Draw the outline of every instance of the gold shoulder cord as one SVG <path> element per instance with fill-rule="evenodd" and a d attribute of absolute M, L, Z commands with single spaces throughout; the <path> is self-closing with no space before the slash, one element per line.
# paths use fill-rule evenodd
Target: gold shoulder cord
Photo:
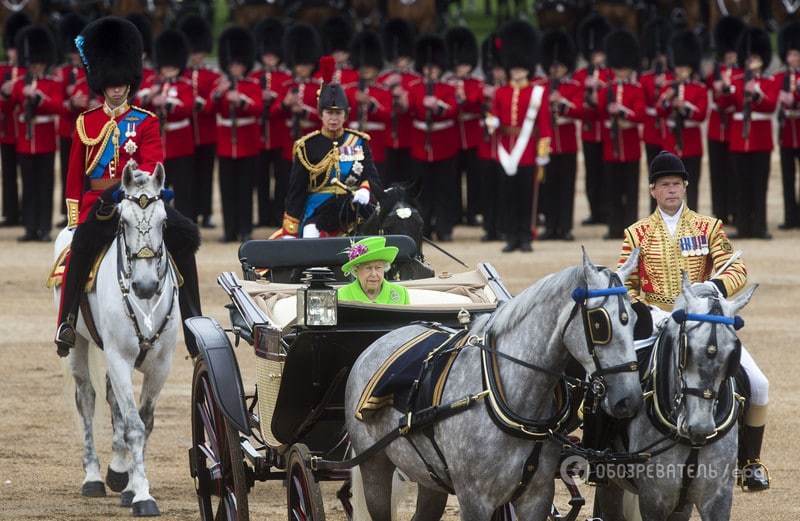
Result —
<path fill-rule="evenodd" d="M 116 121 L 112 118 L 104 125 L 96 138 L 91 138 L 87 136 L 85 129 L 83 114 L 80 114 L 76 122 L 76 129 L 80 140 L 83 145 L 87 147 L 86 156 L 88 160 L 89 147 L 94 147 L 107 141 L 109 137 L 114 136 L 114 158 L 113 163 L 110 167 L 113 177 L 113 172 L 118 161 L 118 142 L 119 130 L 117 126 Z M 89 175 L 91 171 L 95 168 L 101 157 L 102 153 L 97 153 L 87 167 L 85 171 L 85 175 Z"/>
<path fill-rule="evenodd" d="M 305 141 L 299 141 L 295 146 L 295 156 L 301 164 L 309 173 L 309 186 L 313 188 L 320 186 L 320 176 L 328 173 L 338 154 L 338 149 L 336 146 L 330 151 L 316 164 L 311 163 L 307 156 L 305 146 Z"/>

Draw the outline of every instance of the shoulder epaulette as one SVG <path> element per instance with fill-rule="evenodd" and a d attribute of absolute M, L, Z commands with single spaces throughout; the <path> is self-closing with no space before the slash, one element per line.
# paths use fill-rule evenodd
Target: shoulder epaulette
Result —
<path fill-rule="evenodd" d="M 360 137 L 368 141 L 371 140 L 371 136 L 367 133 L 359 130 L 351 129 L 353 128 L 348 128 L 347 131 Z"/>
<path fill-rule="evenodd" d="M 154 113 L 150 111 L 140 107 L 139 106 L 131 105 L 131 108 L 137 110 L 157 119 L 159 117 Z"/>
<path fill-rule="evenodd" d="M 79 118 L 94 111 L 101 110 L 103 106 L 102 105 L 98 105 L 98 106 L 91 108 L 88 109 L 80 113 Z"/>
<path fill-rule="evenodd" d="M 293 155 L 297 154 L 298 149 L 305 146 L 305 142 L 316 135 L 320 134 L 320 130 L 316 130 L 297 139 L 293 146 Z"/>

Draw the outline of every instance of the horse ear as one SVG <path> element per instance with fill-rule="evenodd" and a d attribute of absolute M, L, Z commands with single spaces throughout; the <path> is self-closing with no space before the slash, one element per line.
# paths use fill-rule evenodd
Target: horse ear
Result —
<path fill-rule="evenodd" d="M 692 283 L 689 279 L 688 271 L 682 270 L 682 292 L 685 298 L 688 300 L 695 298 L 695 294 L 691 288 Z"/>
<path fill-rule="evenodd" d="M 584 274 L 584 278 L 588 286 L 590 280 L 592 276 L 595 272 L 595 268 L 593 263 L 590 259 L 588 254 L 584 246 L 582 244 L 581 248 L 582 254 L 582 266 Z"/>
<path fill-rule="evenodd" d="M 153 181 L 155 185 L 155 190 L 160 191 L 164 188 L 165 180 L 165 172 L 162 162 L 158 162 L 153 172 Z"/>
<path fill-rule="evenodd" d="M 758 284 L 754 284 L 742 292 L 735 298 L 730 302 L 732 306 L 732 313 L 734 316 L 737 312 L 748 304 L 752 296 L 759 285 Z"/>
<path fill-rule="evenodd" d="M 620 280 L 623 283 L 627 280 L 631 273 L 635 271 L 638 265 L 638 258 L 640 250 L 639 248 L 635 248 L 630 254 L 628 258 L 624 264 L 618 269 L 616 273 Z"/>
<path fill-rule="evenodd" d="M 122 179 L 122 185 L 125 190 L 130 192 L 134 187 L 134 167 L 129 161 L 125 166 L 123 170 Z"/>

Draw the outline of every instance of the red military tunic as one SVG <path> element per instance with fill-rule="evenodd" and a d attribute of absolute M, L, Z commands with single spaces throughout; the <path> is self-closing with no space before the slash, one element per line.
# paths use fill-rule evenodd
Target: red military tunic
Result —
<path fill-rule="evenodd" d="M 743 134 L 744 124 L 744 116 L 743 111 L 745 102 L 744 89 L 744 73 L 740 72 L 732 76 L 732 85 L 733 91 L 729 94 L 721 97 L 719 105 L 723 107 L 734 107 L 734 112 L 731 119 L 729 148 L 730 152 L 767 152 L 773 150 L 772 121 L 776 107 L 780 87 L 771 75 L 762 75 L 756 78 L 759 87 L 762 94 L 756 97 L 751 103 L 751 113 L 749 133 L 746 138 Z"/>
<path fill-rule="evenodd" d="M 478 159 L 497 161 L 497 144 L 499 137 L 499 132 L 489 132 L 486 126 L 486 117 L 482 117 L 480 121 L 481 131 L 481 138 L 478 145 L 477 154 Z M 493 105 L 494 95 L 496 91 L 496 87 L 489 85 L 484 85 L 483 96 L 483 106 L 490 110 Z"/>
<path fill-rule="evenodd" d="M 426 93 L 426 86 L 424 81 L 419 81 L 410 86 L 409 97 L 409 110 L 413 118 L 412 127 L 411 157 L 416 160 L 426 162 L 432 162 L 450 159 L 458 153 L 460 147 L 456 123 L 458 110 L 454 87 L 443 82 L 435 82 L 433 86 L 432 95 L 438 99 L 438 107 L 429 111 L 423 104 Z M 428 117 L 430 113 L 430 125 L 428 125 Z"/>
<path fill-rule="evenodd" d="M 729 141 L 730 121 L 732 114 L 735 109 L 733 106 L 722 108 L 719 107 L 720 98 L 724 95 L 714 90 L 715 74 L 710 74 L 706 80 L 706 84 L 712 95 L 712 101 L 710 107 L 710 112 L 707 130 L 708 139 L 717 142 L 725 142 Z M 738 73 L 737 69 L 726 66 L 720 66 L 720 77 L 732 77 L 733 73 Z"/>
<path fill-rule="evenodd" d="M 239 106 L 235 107 L 235 118 L 231 111 L 231 105 L 226 99 L 224 92 L 220 93 L 213 102 L 217 115 L 217 156 L 235 159 L 259 155 L 261 148 L 258 119 L 261 115 L 263 110 L 263 102 L 260 88 L 257 83 L 249 79 L 242 79 L 237 82 L 236 90 L 244 96 L 244 102 Z"/>
<path fill-rule="evenodd" d="M 71 99 L 77 92 L 79 94 L 78 85 L 86 83 L 85 68 L 73 65 L 64 65 L 57 70 L 56 76 L 60 82 L 62 87 L 62 95 L 63 99 L 62 110 L 59 116 L 58 129 L 58 135 L 63 138 L 69 139 L 73 136 L 75 121 L 81 111 L 86 109 L 75 108 L 71 103 Z"/>
<path fill-rule="evenodd" d="M 539 87 L 543 89 L 540 106 L 535 117 L 533 131 L 517 166 L 522 167 L 533 166 L 537 153 L 537 144 L 540 139 L 552 137 L 552 132 L 549 105 L 549 89 L 547 85 L 535 85 L 531 83 L 523 87 L 508 85 L 499 87 L 496 91 L 491 113 L 498 118 L 500 126 L 495 132 L 500 134 L 498 143 L 511 153 L 517 141 L 528 110 L 534 87 Z"/>
<path fill-rule="evenodd" d="M 266 70 L 262 69 L 251 73 L 249 77 L 258 84 L 262 92 L 267 91 L 270 96 L 266 97 L 262 96 L 264 103 L 264 108 L 259 121 L 263 150 L 271 150 L 291 146 L 289 134 L 289 129 L 281 115 L 280 104 L 286 93 L 287 85 L 291 83 L 291 76 L 282 70 Z"/>
<path fill-rule="evenodd" d="M 582 142 L 600 143 L 602 140 L 602 121 L 598 111 L 598 107 L 589 105 L 584 98 L 584 109 L 582 115 L 581 138 Z M 603 89 L 609 81 L 613 79 L 613 74 L 611 70 L 606 68 L 595 68 L 591 75 L 604 83 L 599 87 L 599 91 Z M 574 73 L 573 78 L 576 82 L 580 83 L 584 89 L 584 94 L 586 94 L 586 82 L 590 75 L 587 68 L 582 68 Z"/>
<path fill-rule="evenodd" d="M 370 102 L 367 107 L 361 109 L 356 100 L 356 94 L 359 90 L 358 84 L 346 87 L 345 92 L 350 107 L 347 127 L 369 134 L 370 138 L 369 142 L 372 158 L 375 163 L 384 163 L 386 156 L 385 148 L 389 140 L 389 127 L 391 119 L 392 97 L 389 91 L 379 85 L 371 85 L 366 87 L 365 92 L 370 98 Z M 363 117 L 363 124 L 359 120 L 359 116 Z M 361 114 L 362 110 L 366 111 L 363 115 Z"/>
<path fill-rule="evenodd" d="M 150 103 L 145 104 L 142 106 L 159 116 L 165 159 L 169 160 L 193 155 L 195 146 L 192 119 L 194 103 L 194 98 L 191 85 L 184 77 L 169 81 L 164 81 L 160 76 L 154 76 L 143 86 L 142 90 L 149 93 L 147 99 L 151 102 L 158 95 L 166 95 L 168 106 L 156 107 Z"/>
<path fill-rule="evenodd" d="M 644 92 L 645 106 L 645 114 L 642 129 L 642 139 L 645 144 L 662 146 L 668 132 L 663 116 L 658 113 L 657 102 L 664 86 L 669 84 L 673 79 L 673 75 L 669 70 L 657 75 L 654 70 L 643 73 L 638 80 Z"/>
<path fill-rule="evenodd" d="M 0 98 L 0 144 L 16 144 L 16 129 L 15 116 L 16 108 L 9 99 Z M 24 77 L 26 71 L 25 68 L 8 64 L 2 64 L 0 67 L 0 86 L 6 82 L 11 81 L 15 82 L 18 78 Z"/>
<path fill-rule="evenodd" d="M 779 102 L 779 135 L 780 147 L 785 148 L 800 148 L 800 93 L 798 90 L 798 84 L 800 84 L 800 71 L 794 71 L 793 76 L 788 71 L 784 70 L 779 72 L 775 75 L 775 81 L 781 91 L 791 92 L 793 99 L 792 103 L 787 106 Z M 789 89 L 785 89 L 787 75 L 789 75 L 788 85 Z"/>
<path fill-rule="evenodd" d="M 140 170 L 152 172 L 158 163 L 164 160 L 158 120 L 156 114 L 126 104 L 113 115 L 105 105 L 84 112 L 77 118 L 75 132 L 73 136 L 65 190 L 69 224 L 73 225 L 84 222 L 92 206 L 104 189 L 91 189 L 92 181 L 110 186 L 114 179 L 118 179 L 129 160 L 135 161 Z"/>
<path fill-rule="evenodd" d="M 643 88 L 637 83 L 633 82 L 624 83 L 613 81 L 608 87 L 600 90 L 598 94 L 598 107 L 600 115 L 604 121 L 603 130 L 603 160 L 607 162 L 638 162 L 641 155 L 641 146 L 638 125 L 643 121 L 645 113 L 645 104 Z M 618 118 L 619 129 L 618 144 L 613 143 L 611 130 L 612 122 L 608 112 L 608 105 L 609 91 L 612 91 L 615 98 L 624 108 L 625 115 Z"/>
<path fill-rule="evenodd" d="M 669 91 L 675 92 L 675 83 L 664 86 L 659 93 L 659 101 L 657 105 L 659 117 L 663 119 L 667 131 L 661 146 L 666 150 L 680 157 L 699 157 L 703 155 L 702 131 L 701 126 L 705 120 L 708 110 L 708 90 L 704 84 L 698 81 L 690 81 L 678 85 L 675 97 L 685 100 L 688 114 L 684 119 L 681 133 L 683 149 L 678 151 L 676 135 L 676 116 L 671 102 L 663 96 Z"/>
<path fill-rule="evenodd" d="M 453 77 L 449 81 L 453 86 L 457 88 L 459 84 L 463 84 L 465 98 L 459 102 L 458 107 L 459 112 L 457 117 L 460 146 L 461 150 L 473 149 L 477 147 L 482 137 L 481 121 L 483 117 L 483 83 L 479 80 L 475 78 L 469 78 L 461 79 Z"/>
<path fill-rule="evenodd" d="M 27 101 L 23 91 L 25 87 L 25 78 L 19 78 L 13 85 L 9 101 L 12 105 L 17 107 L 14 116 L 16 124 L 16 152 L 23 154 L 40 154 L 56 152 L 57 144 L 57 121 L 62 109 L 63 95 L 60 83 L 54 77 L 43 77 L 32 81 L 31 85 L 35 86 L 37 93 L 41 99 L 33 111 L 33 118 L 29 124 L 25 120 L 25 106 Z"/>
<path fill-rule="evenodd" d="M 332 83 L 338 83 L 343 87 L 345 87 L 358 82 L 359 76 L 358 72 L 354 69 L 349 67 L 343 67 L 337 65 L 337 67 L 334 71 L 332 79 Z M 317 83 L 322 83 L 323 80 L 321 71 L 317 70 L 312 77 Z"/>
<path fill-rule="evenodd" d="M 411 137 L 413 122 L 413 118 L 408 110 L 403 110 L 394 102 L 388 135 L 390 141 L 386 144 L 388 148 L 397 149 L 409 148 L 411 145 Z M 416 72 L 399 72 L 390 70 L 378 76 L 376 81 L 392 92 L 396 89 L 407 94 L 412 84 L 419 82 L 421 78 Z M 393 99 L 399 95 L 400 93 L 394 92 Z"/>
<path fill-rule="evenodd" d="M 296 79 L 288 82 L 285 86 L 280 103 L 275 106 L 276 111 L 271 113 L 282 120 L 289 133 L 289 138 L 283 148 L 283 158 L 292 162 L 294 141 L 321 127 L 321 123 L 317 109 L 317 93 L 320 88 L 319 82 L 315 80 L 301 81 Z M 285 96 L 294 91 L 302 100 L 304 111 L 297 116 L 292 112 L 291 107 L 284 104 Z"/>
<path fill-rule="evenodd" d="M 188 68 L 184 70 L 183 76 L 190 84 L 194 101 L 194 108 L 192 116 L 193 138 L 195 146 L 216 144 L 216 116 L 211 98 L 211 94 L 220 76 L 218 72 L 205 67 L 199 68 Z"/>
<path fill-rule="evenodd" d="M 556 126 L 553 133 L 553 139 L 551 143 L 552 154 L 564 154 L 577 153 L 578 149 L 577 132 L 577 125 L 584 113 L 583 99 L 584 93 L 582 84 L 572 78 L 564 78 L 558 82 L 558 93 L 565 99 L 565 103 L 560 103 L 556 106 L 557 111 L 553 114 L 551 105 L 551 123 L 554 119 Z"/>

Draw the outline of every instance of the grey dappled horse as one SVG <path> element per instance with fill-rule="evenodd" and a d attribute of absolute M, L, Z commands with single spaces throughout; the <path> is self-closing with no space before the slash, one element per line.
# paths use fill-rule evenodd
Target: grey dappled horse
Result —
<path fill-rule="evenodd" d="M 159 515 L 159 508 L 150 493 L 144 465 L 145 445 L 153 427 L 155 405 L 171 367 L 180 317 L 177 302 L 177 281 L 164 245 L 163 232 L 166 214 L 161 196 L 165 178 L 163 166 L 159 163 L 152 175 L 129 165 L 123 170 L 121 200 L 118 206 L 119 224 L 117 235 L 101 262 L 96 277 L 95 290 L 87 295 L 96 330 L 102 343 L 106 366 L 106 397 L 110 407 L 113 427 L 112 456 L 105 481 L 113 491 L 121 492 L 121 506 L 131 506 L 134 515 Z M 82 312 L 78 321 L 76 344 L 67 359 L 75 382 L 75 401 L 83 426 L 83 463 L 85 474 L 82 490 L 83 496 L 106 496 L 93 435 L 93 419 L 96 395 L 90 377 L 89 342 L 93 339 Z M 138 411 L 132 381 L 135 367 L 144 374 Z M 56 240 L 56 256 L 71 241 L 72 231 L 65 229 Z"/>
<path fill-rule="evenodd" d="M 550 370 L 553 374 L 531 370 L 498 356 L 497 362 L 508 405 L 517 415 L 539 419 L 554 414 L 553 391 L 571 356 L 591 375 L 597 370 L 588 346 L 580 313 L 573 321 L 575 304 L 570 296 L 575 288 L 605 289 L 622 284 L 637 264 L 638 249 L 617 273 L 594 266 L 584 252 L 583 264 L 545 277 L 499 308 L 492 319 L 491 333 L 496 339 L 497 351 Z M 535 442 L 508 434 L 494 424 L 482 402 L 434 425 L 435 438 L 448 466 L 453 488 L 458 498 L 462 519 L 487 521 L 498 507 L 508 502 L 521 476 L 523 465 L 531 454 Z M 400 438 L 360 466 L 368 511 L 374 521 L 389 521 L 392 474 L 396 466 L 418 486 L 416 521 L 441 519 L 448 493 L 434 482 L 408 440 Z M 422 326 L 412 325 L 391 332 L 373 343 L 354 364 L 347 383 L 345 401 L 345 421 L 355 454 L 362 453 L 390 430 L 397 428 L 401 413 L 390 407 L 375 411 L 362 422 L 355 418 L 355 410 L 364 386 L 386 358 L 400 346 L 423 331 Z M 613 332 L 610 343 L 597 347 L 596 352 L 601 367 L 628 366 L 635 357 L 633 342 L 634 315 L 625 290 L 618 296 L 586 299 L 587 309 L 603 306 Z M 546 440 L 541 449 L 538 468 L 529 484 L 513 504 L 519 520 L 544 519 L 550 510 L 554 493 L 554 478 L 560 455 L 560 444 Z M 451 368 L 441 402 L 447 403 L 482 391 L 481 349 L 468 346 L 461 352 Z M 634 415 L 642 403 L 638 372 L 629 370 L 606 375 L 607 393 L 602 401 L 602 408 L 610 415 L 622 418 Z M 440 476 L 445 475 L 442 465 L 425 436 L 412 433 L 411 438 Z M 470 333 L 482 337 L 489 317 L 484 315 L 473 322 Z"/>
<path fill-rule="evenodd" d="M 680 349 L 681 325 L 671 317 L 662 330 L 664 345 L 671 349 L 667 367 L 657 367 L 657 374 L 667 377 L 667 398 L 682 396 L 675 424 L 678 434 L 685 442 L 675 444 L 654 426 L 644 407 L 630 422 L 627 431 L 630 452 L 646 449 L 654 455 L 633 472 L 635 488 L 626 481 L 614 479 L 607 485 L 597 487 L 596 514 L 605 521 L 623 520 L 622 503 L 623 489 L 637 493 L 642 520 L 657 521 L 669 519 L 673 521 L 688 520 L 694 505 L 704 521 L 730 519 L 734 481 L 734 471 L 737 467 L 738 431 L 735 419 L 732 428 L 714 441 L 706 444 L 707 437 L 714 435 L 717 392 L 739 366 L 739 342 L 733 326 L 702 320 L 685 321 L 686 350 L 683 356 Z M 684 272 L 682 292 L 673 308 L 697 316 L 721 315 L 730 319 L 749 302 L 757 286 L 752 286 L 730 301 L 704 284 L 690 284 Z M 681 469 L 687 462 L 693 443 L 701 447 L 697 453 L 698 472 L 688 485 L 684 511 L 669 517 L 678 506 L 683 479 Z M 615 448 L 624 449 L 617 439 Z"/>

